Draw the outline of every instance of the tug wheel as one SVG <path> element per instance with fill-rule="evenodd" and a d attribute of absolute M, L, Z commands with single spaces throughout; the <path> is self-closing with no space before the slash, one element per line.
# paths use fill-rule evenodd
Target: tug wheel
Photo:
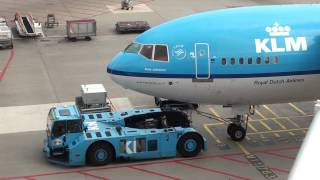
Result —
<path fill-rule="evenodd" d="M 202 136 L 195 133 L 187 133 L 181 137 L 178 142 L 177 147 L 178 152 L 184 157 L 193 157 L 199 154 L 201 150 L 202 144 Z"/>
<path fill-rule="evenodd" d="M 114 158 L 114 153 L 113 149 L 111 145 L 106 143 L 94 143 L 89 149 L 87 155 L 87 161 L 89 165 L 98 166 L 105 165 L 111 162 Z"/>

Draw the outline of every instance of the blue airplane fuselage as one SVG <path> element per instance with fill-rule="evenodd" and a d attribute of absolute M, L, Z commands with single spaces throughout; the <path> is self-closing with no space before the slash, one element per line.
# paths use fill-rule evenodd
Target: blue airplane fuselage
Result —
<path fill-rule="evenodd" d="M 193 15 L 170 21 L 153 28 L 138 36 L 133 42 L 140 46 L 136 53 L 121 51 L 106 68 L 114 81 L 127 88 L 155 96 L 183 101 L 191 102 L 230 105 L 228 104 L 255 104 L 313 100 L 319 97 L 320 69 L 320 5 L 287 5 L 248 7 L 213 11 Z M 156 54 L 163 53 L 157 45 L 167 46 L 167 60 L 157 60 Z M 142 55 L 145 45 L 153 46 L 152 58 L 147 58 Z"/>

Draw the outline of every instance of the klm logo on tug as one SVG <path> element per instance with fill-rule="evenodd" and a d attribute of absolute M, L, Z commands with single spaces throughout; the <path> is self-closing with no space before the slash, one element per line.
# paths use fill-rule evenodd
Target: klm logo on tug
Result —
<path fill-rule="evenodd" d="M 266 27 L 264 31 L 268 32 L 271 38 L 259 39 L 255 39 L 256 51 L 256 53 L 260 53 L 265 52 L 265 53 L 276 52 L 282 52 L 303 51 L 307 51 L 308 47 L 307 46 L 307 42 L 306 37 L 291 37 L 289 36 L 291 29 L 289 26 L 281 26 L 277 23 L 274 23 L 273 27 Z M 284 44 L 283 46 L 279 46 L 279 44 Z"/>

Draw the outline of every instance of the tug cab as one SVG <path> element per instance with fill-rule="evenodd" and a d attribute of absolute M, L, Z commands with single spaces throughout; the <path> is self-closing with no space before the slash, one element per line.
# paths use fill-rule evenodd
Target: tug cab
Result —
<path fill-rule="evenodd" d="M 55 107 L 51 108 L 48 114 L 47 121 L 47 126 L 46 133 L 47 131 L 47 136 L 44 149 L 47 153 L 50 153 L 48 157 L 53 158 L 51 159 L 66 162 L 69 160 L 69 152 L 68 154 L 69 149 L 68 144 L 83 133 L 83 121 L 80 116 L 78 109 L 74 106 L 72 106 L 67 108 L 63 107 Z"/>

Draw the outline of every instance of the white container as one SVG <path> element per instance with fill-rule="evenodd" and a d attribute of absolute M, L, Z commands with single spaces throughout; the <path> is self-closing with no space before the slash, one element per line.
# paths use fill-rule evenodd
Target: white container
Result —
<path fill-rule="evenodd" d="M 81 93 L 83 101 L 83 103 L 87 105 L 96 104 L 106 104 L 107 93 L 103 85 L 101 84 L 88 84 L 86 85 L 81 85 Z"/>

